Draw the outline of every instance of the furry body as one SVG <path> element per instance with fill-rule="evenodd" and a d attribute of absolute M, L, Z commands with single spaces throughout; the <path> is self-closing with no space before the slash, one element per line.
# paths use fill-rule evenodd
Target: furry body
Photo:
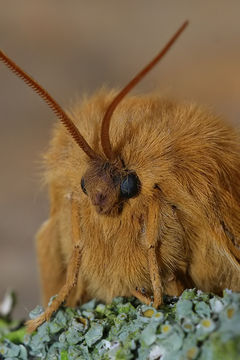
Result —
<path fill-rule="evenodd" d="M 82 254 L 77 285 L 70 295 L 68 302 L 71 306 L 94 297 L 109 302 L 114 296 L 130 296 L 136 287 L 143 288 L 152 295 L 152 286 L 149 274 L 145 236 L 148 229 L 148 214 L 150 206 L 158 206 L 156 237 L 157 245 L 156 250 L 160 274 L 162 278 L 165 292 L 171 294 L 179 294 L 186 286 L 194 286 L 205 291 L 220 293 L 225 287 L 240 292 L 239 238 L 240 228 L 240 137 L 230 126 L 210 113 L 194 105 L 188 104 L 178 104 L 153 95 L 139 97 L 126 97 L 118 106 L 112 117 L 110 131 L 110 137 L 114 153 L 122 158 L 126 166 L 136 172 L 141 182 L 141 190 L 139 195 L 124 202 L 122 211 L 114 216 L 98 213 L 89 196 L 85 195 L 81 188 L 81 180 L 90 165 L 90 160 L 61 125 L 57 125 L 49 150 L 46 155 L 46 181 L 49 185 L 51 209 L 49 220 L 42 226 L 37 239 L 37 247 L 45 306 L 51 296 L 57 293 L 65 283 L 67 265 L 72 254 L 71 217 L 71 196 L 78 203 L 80 240 Z M 108 106 L 116 93 L 102 90 L 90 99 L 86 99 L 71 110 L 75 124 L 94 151 L 104 157 L 100 141 L 101 121 Z M 172 276 L 177 280 L 172 285 Z"/>

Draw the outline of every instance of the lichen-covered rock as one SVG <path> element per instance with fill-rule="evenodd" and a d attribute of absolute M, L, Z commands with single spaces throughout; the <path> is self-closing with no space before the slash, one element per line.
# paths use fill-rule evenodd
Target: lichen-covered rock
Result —
<path fill-rule="evenodd" d="M 11 327 L 10 323 L 2 320 L 0 326 L 0 358 L 7 359 L 38 359 L 67 360 L 82 359 L 105 360 L 109 359 L 124 360 L 132 359 L 167 360 L 189 360 L 193 359 L 204 360 L 240 360 L 240 294 L 225 290 L 223 298 L 192 289 L 184 291 L 181 297 L 177 298 L 166 297 L 163 305 L 158 311 L 151 307 L 141 304 L 134 298 L 117 298 L 109 305 L 99 304 L 94 300 L 76 309 L 62 308 L 52 317 L 51 321 L 40 326 L 38 330 L 31 336 L 24 334 L 24 328 Z M 30 314 L 33 318 L 43 311 L 42 307 L 38 307 Z"/>

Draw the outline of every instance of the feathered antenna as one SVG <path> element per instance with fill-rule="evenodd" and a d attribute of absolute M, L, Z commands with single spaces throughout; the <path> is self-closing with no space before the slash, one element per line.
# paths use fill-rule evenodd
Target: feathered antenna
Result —
<path fill-rule="evenodd" d="M 111 117 L 113 113 L 117 106 L 127 93 L 129 93 L 132 88 L 151 70 L 168 51 L 189 23 L 187 20 L 183 24 L 173 36 L 157 56 L 145 67 L 129 82 L 113 100 L 109 106 L 106 112 L 102 122 L 101 135 L 101 142 L 103 150 L 106 156 L 109 160 L 113 159 L 114 155 L 111 145 L 109 137 L 109 130 Z"/>
<path fill-rule="evenodd" d="M 67 129 L 73 138 L 76 142 L 87 155 L 92 159 L 96 159 L 98 156 L 88 144 L 81 134 L 78 129 L 72 121 L 57 102 L 53 99 L 47 91 L 30 76 L 25 72 L 16 64 L 5 54 L 0 50 L 0 60 L 5 63 L 8 68 L 19 77 L 40 96 L 49 106 L 57 116 Z"/>

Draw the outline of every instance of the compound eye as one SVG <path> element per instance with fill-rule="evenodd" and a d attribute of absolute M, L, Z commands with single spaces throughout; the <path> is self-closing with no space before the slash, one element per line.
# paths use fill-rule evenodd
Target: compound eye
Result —
<path fill-rule="evenodd" d="M 81 183 L 81 187 L 83 192 L 87 195 L 87 191 L 85 185 L 85 181 L 83 177 L 82 176 Z"/>
<path fill-rule="evenodd" d="M 120 188 L 121 197 L 126 198 L 131 198 L 139 194 L 141 186 L 140 180 L 139 179 L 135 173 L 131 173 L 126 176 L 123 179 L 121 183 Z"/>

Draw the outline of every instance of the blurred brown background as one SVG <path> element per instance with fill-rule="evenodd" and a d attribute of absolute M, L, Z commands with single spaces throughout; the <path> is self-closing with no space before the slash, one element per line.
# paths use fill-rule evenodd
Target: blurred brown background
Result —
<path fill-rule="evenodd" d="M 0 2 L 0 47 L 20 65 L 37 79 L 62 105 L 67 106 L 77 94 L 90 93 L 104 84 L 114 87 L 122 87 L 144 65 L 155 55 L 185 19 L 189 19 L 191 24 L 177 43 L 160 65 L 156 67 L 138 87 L 135 92 L 153 91 L 158 90 L 170 96 L 197 101 L 211 107 L 218 113 L 222 114 L 237 125 L 240 119 L 240 4 L 239 0 L 183 1 L 174 0 L 162 1 L 127 0 L 115 1 L 111 0 L 91 1 L 77 0 L 59 1 L 8 0 Z M 48 211 L 47 190 L 41 188 L 40 154 L 46 149 L 49 140 L 51 128 L 55 120 L 50 110 L 28 87 L 0 64 L 0 107 L 1 111 L 0 154 L 0 298 L 8 287 L 15 289 L 19 297 L 17 316 L 27 316 L 28 311 L 40 302 L 37 269 L 34 247 L 34 236 L 39 226 L 47 216 Z"/>

